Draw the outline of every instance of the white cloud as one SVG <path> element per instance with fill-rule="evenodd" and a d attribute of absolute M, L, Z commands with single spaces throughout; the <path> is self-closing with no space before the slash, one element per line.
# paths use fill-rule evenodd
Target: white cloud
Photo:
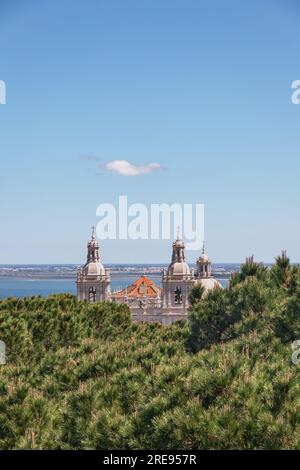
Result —
<path fill-rule="evenodd" d="M 145 166 L 141 165 L 135 165 L 125 160 L 114 160 L 104 165 L 107 170 L 115 172 L 123 176 L 136 176 L 150 173 L 152 171 L 161 169 L 161 165 L 157 163 L 151 163 Z"/>

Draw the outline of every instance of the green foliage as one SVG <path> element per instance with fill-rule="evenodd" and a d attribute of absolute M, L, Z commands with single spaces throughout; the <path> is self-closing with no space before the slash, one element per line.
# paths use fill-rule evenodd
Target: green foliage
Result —
<path fill-rule="evenodd" d="M 300 367 L 291 363 L 291 340 L 300 338 L 300 294 L 298 270 L 279 257 L 273 267 L 267 270 L 252 261 L 235 276 L 228 289 L 216 289 L 204 297 L 201 291 L 194 292 L 188 322 L 179 322 L 166 326 L 156 324 L 132 323 L 128 307 L 110 303 L 88 304 L 68 295 L 19 299 L 11 298 L 0 302 L 0 338 L 6 342 L 8 355 L 7 365 L 0 366 L 0 449 L 254 449 L 300 449 Z"/>
<path fill-rule="evenodd" d="M 240 272 L 235 273 L 232 277 L 230 282 L 230 286 L 232 287 L 237 284 L 244 281 L 250 277 L 255 277 L 256 279 L 265 281 L 267 276 L 267 270 L 265 266 L 261 263 L 255 262 L 253 256 L 247 258 L 245 263 L 241 267 Z"/>
<path fill-rule="evenodd" d="M 189 348 L 195 352 L 222 341 L 227 341 L 253 331 L 263 334 L 270 331 L 284 342 L 291 341 L 300 337 L 300 276 L 299 269 L 291 265 L 284 251 L 281 256 L 277 257 L 274 265 L 268 270 L 262 264 L 254 262 L 253 257 L 248 258 L 240 271 L 232 276 L 228 289 L 221 290 L 217 289 L 213 290 L 199 302 L 191 306 L 189 313 L 191 332 L 188 342 Z"/>
<path fill-rule="evenodd" d="M 203 286 L 199 284 L 192 288 L 192 290 L 189 295 L 189 304 L 192 306 L 196 305 L 199 301 L 200 302 L 203 296 L 204 292 L 205 291 Z"/>
<path fill-rule="evenodd" d="M 221 289 L 214 289 L 202 302 L 198 302 L 196 305 L 192 306 L 189 315 L 189 319 L 191 327 L 191 333 L 189 339 L 189 344 L 193 352 L 213 344 L 220 341 L 222 334 L 231 323 L 232 321 L 229 306 L 229 298 L 226 291 Z"/>

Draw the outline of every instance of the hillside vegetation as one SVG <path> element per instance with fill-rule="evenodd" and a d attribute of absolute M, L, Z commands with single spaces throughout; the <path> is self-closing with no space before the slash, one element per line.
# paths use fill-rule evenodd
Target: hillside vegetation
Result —
<path fill-rule="evenodd" d="M 22 299 L 11 298 L 0 302 L 0 338 L 7 344 L 7 364 L 0 366 L 0 449 L 166 449 L 287 449 L 300 448 L 300 367 L 291 362 L 291 342 L 300 338 L 300 277 L 298 268 L 291 266 L 284 253 L 269 270 L 249 259 L 232 278 L 228 289 L 218 289 L 203 297 L 201 289 L 192 292 L 189 322 L 179 322 L 169 326 L 154 324 L 133 324 L 127 307 L 108 303 L 90 305 L 79 301 L 71 295 L 57 295 L 46 298 L 37 297 Z"/>

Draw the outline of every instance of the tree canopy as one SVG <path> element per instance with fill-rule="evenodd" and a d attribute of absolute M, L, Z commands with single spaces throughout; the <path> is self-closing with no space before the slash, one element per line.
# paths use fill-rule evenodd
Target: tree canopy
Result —
<path fill-rule="evenodd" d="M 87 304 L 70 295 L 58 295 L 20 299 L 12 298 L 0 301 L 0 339 L 6 342 L 7 364 L 0 366 L 0 449 L 287 449 L 300 449 L 300 367 L 291 362 L 291 341 L 300 338 L 300 277 L 298 268 L 291 265 L 284 252 L 269 270 L 250 258 L 232 278 L 228 289 L 216 289 L 204 296 L 200 289 L 191 294 L 192 303 L 188 320 L 165 326 L 149 323 L 133 323 L 127 306 L 110 303 Z"/>

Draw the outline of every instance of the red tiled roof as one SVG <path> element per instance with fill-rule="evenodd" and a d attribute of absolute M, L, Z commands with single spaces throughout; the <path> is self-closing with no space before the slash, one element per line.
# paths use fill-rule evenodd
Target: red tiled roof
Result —
<path fill-rule="evenodd" d="M 115 297 L 119 298 L 127 296 L 129 298 L 141 298 L 145 297 L 154 298 L 160 296 L 162 289 L 156 284 L 146 276 L 142 276 L 128 287 L 121 290 L 112 294 L 113 299 Z"/>

